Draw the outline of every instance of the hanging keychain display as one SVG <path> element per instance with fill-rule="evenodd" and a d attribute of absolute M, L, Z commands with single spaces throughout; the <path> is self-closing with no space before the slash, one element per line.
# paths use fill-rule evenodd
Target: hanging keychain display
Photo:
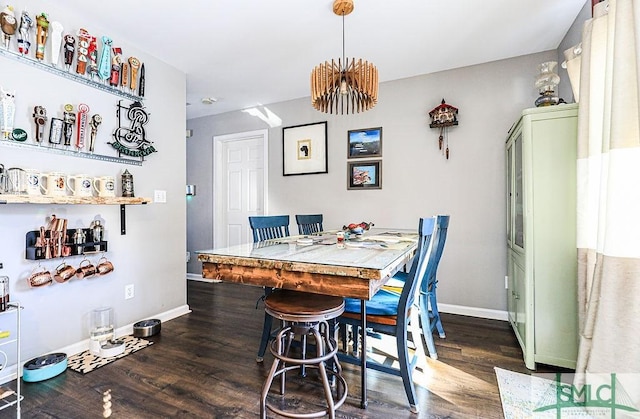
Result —
<path fill-rule="evenodd" d="M 428 113 L 432 121 L 430 124 L 430 128 L 439 128 L 439 148 L 443 153 L 448 160 L 449 158 L 450 152 L 449 152 L 448 137 L 448 128 L 452 126 L 458 125 L 457 116 L 458 112 L 458 108 L 447 104 L 443 98 L 440 105 L 437 106 Z"/>

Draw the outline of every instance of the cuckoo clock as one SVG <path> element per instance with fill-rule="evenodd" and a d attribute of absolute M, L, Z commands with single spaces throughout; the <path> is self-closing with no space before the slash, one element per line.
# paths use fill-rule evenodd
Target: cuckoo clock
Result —
<path fill-rule="evenodd" d="M 447 158 L 449 158 L 448 135 L 448 128 L 452 126 L 458 125 L 457 116 L 458 112 L 457 108 L 446 103 L 443 97 L 441 104 L 437 106 L 428 113 L 431 119 L 430 128 L 435 128 L 439 129 L 439 148 Z"/>

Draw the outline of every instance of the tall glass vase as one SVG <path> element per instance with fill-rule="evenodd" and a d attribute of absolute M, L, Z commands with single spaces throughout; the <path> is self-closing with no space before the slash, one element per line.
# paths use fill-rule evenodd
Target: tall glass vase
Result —
<path fill-rule="evenodd" d="M 535 100 L 535 107 L 556 105 L 559 103 L 559 99 L 555 91 L 560 81 L 560 78 L 556 72 L 557 61 L 548 61 L 538 65 L 538 69 L 539 73 L 536 77 L 535 81 L 535 85 L 538 89 L 540 96 Z"/>

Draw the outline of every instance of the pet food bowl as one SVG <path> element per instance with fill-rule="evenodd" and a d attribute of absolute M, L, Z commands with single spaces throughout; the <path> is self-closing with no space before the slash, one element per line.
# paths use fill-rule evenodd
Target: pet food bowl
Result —
<path fill-rule="evenodd" d="M 148 320 L 143 320 L 138 322 L 133 325 L 133 336 L 139 338 L 150 337 L 160 333 L 161 329 L 161 321 L 158 319 L 150 319 Z"/>
<path fill-rule="evenodd" d="M 56 376 L 67 370 L 67 355 L 64 353 L 53 353 L 31 359 L 23 365 L 23 381 L 28 382 L 36 382 L 43 381 Z"/>

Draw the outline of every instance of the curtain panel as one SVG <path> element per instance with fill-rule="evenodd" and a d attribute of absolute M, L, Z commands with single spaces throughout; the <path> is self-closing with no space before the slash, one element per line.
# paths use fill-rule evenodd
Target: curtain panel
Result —
<path fill-rule="evenodd" d="M 595 5 L 594 18 L 584 24 L 581 45 L 566 51 L 567 67 L 572 69 L 572 88 L 579 93 L 578 142 L 577 176 L 578 180 L 577 201 L 578 290 L 580 339 L 576 373 L 613 373 L 634 376 L 635 388 L 640 381 L 640 244 L 640 86 L 638 79 L 640 72 L 640 28 L 640 0 L 612 0 Z"/>

